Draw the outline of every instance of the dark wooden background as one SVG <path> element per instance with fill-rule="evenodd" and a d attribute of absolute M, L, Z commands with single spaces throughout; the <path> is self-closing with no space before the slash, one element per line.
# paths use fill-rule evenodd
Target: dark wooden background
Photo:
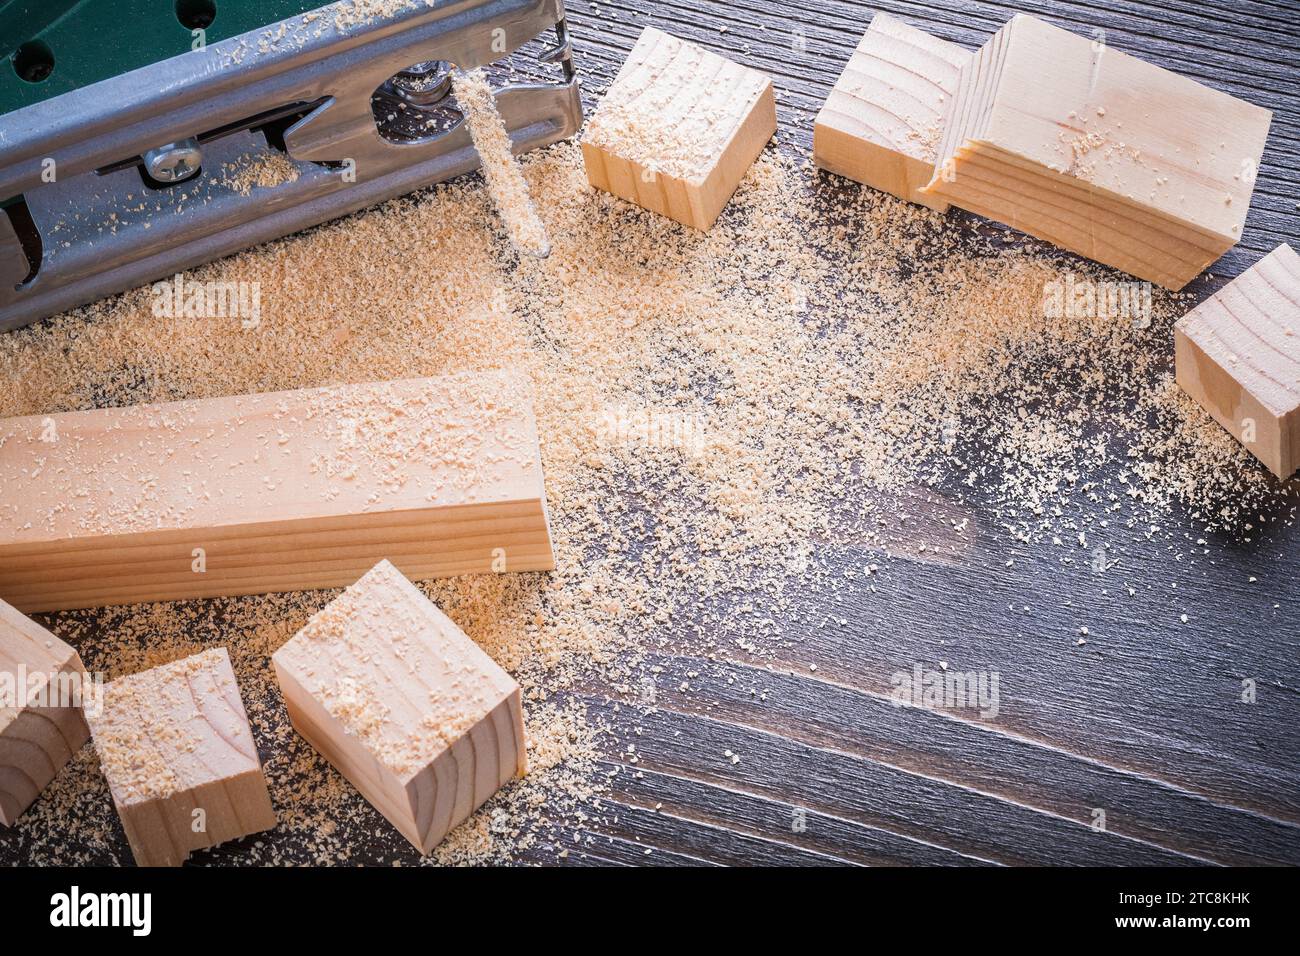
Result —
<path fill-rule="evenodd" d="M 1113 522 L 1106 537 L 1121 565 L 1099 575 L 1084 561 L 1062 562 L 1060 549 L 1025 548 L 1000 532 L 979 502 L 948 508 L 975 527 L 956 556 L 939 562 L 919 549 L 952 544 L 945 520 L 910 522 L 891 561 L 851 540 L 826 542 L 824 556 L 832 567 L 882 562 L 881 574 L 849 583 L 831 596 L 810 590 L 789 618 L 792 640 L 775 658 L 698 659 L 672 648 L 691 646 L 689 621 L 672 625 L 651 700 L 615 702 L 601 685 L 579 689 L 595 717 L 611 722 L 601 769 L 611 787 L 577 844 L 566 829 L 521 855 L 522 862 L 652 864 L 1111 864 L 1300 863 L 1300 528 L 1283 520 L 1251 537 L 1211 534 L 1176 516 L 1157 537 Z M 883 9 L 943 38 L 976 47 L 1018 10 L 1088 35 L 1104 28 L 1107 43 L 1274 110 L 1273 125 L 1243 242 L 1192 289 L 1204 296 L 1278 244 L 1300 235 L 1300 3 L 1118 0 L 1111 3 L 1025 1 L 1017 6 L 962 0 L 871 4 L 838 0 L 572 3 L 569 18 L 590 109 L 647 22 L 771 73 L 776 81 L 781 132 L 807 150 L 814 116 L 875 10 Z M 966 712 L 896 708 L 889 699 L 889 674 L 941 662 L 958 671 L 996 671 L 1000 676 L 1000 713 L 994 722 Z M 357 834 L 355 862 L 415 858 L 412 850 L 364 806 L 345 826 Z M 240 862 L 237 843 L 200 856 L 194 862 Z M 947 508 L 915 501 L 908 509 L 923 517 Z M 1240 700 L 1245 679 L 1257 681 L 1257 702 Z M 1076 645 L 1080 625 L 1089 627 L 1088 644 Z"/>
<path fill-rule="evenodd" d="M 956 562 L 904 559 L 828 603 L 812 595 L 794 619 L 807 622 L 805 632 L 778 661 L 714 661 L 664 654 L 652 713 L 617 711 L 593 687 L 591 702 L 618 726 L 633 726 L 637 760 L 610 759 L 612 798 L 585 851 L 594 859 L 627 863 L 797 863 L 1099 864 L 1300 863 L 1300 527 L 1283 523 L 1248 543 L 1173 521 L 1178 544 L 1147 540 L 1145 530 L 1107 529 L 1119 566 L 1106 573 L 1013 543 L 976 507 L 971 525 L 986 527 Z M 974 49 L 1016 12 L 1028 12 L 1090 37 L 1100 27 L 1108 44 L 1273 110 L 1273 122 L 1243 241 L 1190 289 L 1205 296 L 1284 240 L 1296 245 L 1300 225 L 1300 4 L 1292 0 L 1229 2 L 1166 0 L 884 3 L 820 0 L 729 3 L 713 0 L 570 4 L 577 56 L 589 86 L 606 86 L 647 22 L 764 70 L 775 78 L 781 134 L 810 151 L 813 119 L 876 9 Z M 943 660 L 953 669 L 1000 672 L 1001 711 L 996 721 L 893 706 L 887 675 Z M 858 567 L 877 558 L 860 545 L 831 542 L 831 564 Z M 910 544 L 944 545 L 945 522 L 911 527 Z M 1242 680 L 1257 680 L 1257 703 L 1241 703 Z M 1197 559 L 1195 541 L 1204 535 L 1212 552 Z M 1087 645 L 1075 644 L 1081 625 L 1090 627 Z"/>

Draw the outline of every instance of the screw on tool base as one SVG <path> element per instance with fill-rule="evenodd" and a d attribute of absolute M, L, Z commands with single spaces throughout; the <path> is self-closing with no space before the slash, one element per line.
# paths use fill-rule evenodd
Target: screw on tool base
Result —
<path fill-rule="evenodd" d="M 196 139 L 188 138 L 147 151 L 142 157 L 146 171 L 151 178 L 161 183 L 174 183 L 184 181 L 197 173 L 202 163 L 202 151 Z"/>

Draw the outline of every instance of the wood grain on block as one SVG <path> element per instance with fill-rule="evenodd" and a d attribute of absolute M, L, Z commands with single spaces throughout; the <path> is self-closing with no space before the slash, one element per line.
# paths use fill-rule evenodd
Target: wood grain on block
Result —
<path fill-rule="evenodd" d="M 274 827 L 276 819 L 227 651 L 217 648 L 105 684 L 101 712 L 86 714 L 112 797 L 137 863 L 143 866 L 178 866 L 194 851 Z"/>
<path fill-rule="evenodd" d="M 77 651 L 0 599 L 0 824 L 12 825 L 88 739 L 90 734 L 82 714 L 85 673 Z"/>
<path fill-rule="evenodd" d="M 973 55 L 967 50 L 918 30 L 883 12 L 877 12 L 814 122 L 813 157 L 817 166 L 942 212 L 950 205 L 940 197 L 919 191 L 931 181 L 946 109 L 955 96 L 961 68 Z"/>
<path fill-rule="evenodd" d="M 545 570 L 553 565 L 536 428 L 527 383 L 509 372 L 484 373 L 200 400 L 0 421 L 0 593 L 24 611 L 345 586 L 385 556 L 416 579 L 498 570 Z"/>
<path fill-rule="evenodd" d="M 427 853 L 508 781 L 526 770 L 525 740 L 519 686 L 391 564 L 384 560 L 305 624 L 304 628 L 272 656 L 293 726 L 325 757 L 421 852 Z"/>
<path fill-rule="evenodd" d="M 775 100 L 771 80 L 765 75 L 651 27 L 646 27 L 589 122 L 582 140 L 584 163 L 590 184 L 699 230 L 709 230 L 747 171 L 776 130 Z"/>
<path fill-rule="evenodd" d="M 1300 256 L 1284 243 L 1175 324 L 1176 374 L 1178 384 L 1279 478 L 1287 479 L 1300 468 Z"/>
<path fill-rule="evenodd" d="M 1110 48 L 1103 40 L 1078 36 L 1027 16 L 1017 14 L 962 69 L 938 151 L 935 174 L 925 192 L 1170 289 L 1180 288 L 1240 240 L 1271 118 L 1271 112 Z"/>

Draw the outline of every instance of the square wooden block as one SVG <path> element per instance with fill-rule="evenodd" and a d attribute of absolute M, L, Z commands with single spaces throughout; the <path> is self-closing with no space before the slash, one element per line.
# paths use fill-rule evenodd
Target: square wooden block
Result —
<path fill-rule="evenodd" d="M 1300 467 L 1300 257 L 1288 244 L 1283 244 L 1175 323 L 1176 377 L 1179 384 L 1280 479 L 1290 478 Z"/>
<path fill-rule="evenodd" d="M 0 824 L 11 826 L 89 738 L 89 731 L 82 714 L 83 691 L 90 689 L 77 651 L 0 599 Z"/>
<path fill-rule="evenodd" d="M 651 27 L 646 27 L 588 124 L 581 140 L 585 166 L 590 184 L 699 230 L 709 230 L 747 171 L 776 130 L 775 101 L 770 77 Z"/>
<path fill-rule="evenodd" d="M 102 714 L 86 714 L 112 795 L 137 863 L 143 866 L 178 866 L 191 852 L 274 827 L 276 819 L 226 648 L 218 648 L 111 682 L 104 686 Z"/>
<path fill-rule="evenodd" d="M 814 162 L 824 169 L 942 212 L 950 205 L 943 199 L 919 191 L 931 180 L 947 107 L 955 96 L 961 68 L 973 55 L 958 45 L 932 36 L 880 11 L 875 15 L 814 123 Z"/>
<path fill-rule="evenodd" d="M 526 772 L 525 738 L 519 686 L 389 562 L 382 561 L 316 615 L 272 657 L 292 723 L 421 853 L 427 853 L 509 780 Z"/>

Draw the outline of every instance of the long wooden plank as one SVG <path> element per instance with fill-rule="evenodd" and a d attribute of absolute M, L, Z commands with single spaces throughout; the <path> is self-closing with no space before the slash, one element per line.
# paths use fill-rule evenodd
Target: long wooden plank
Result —
<path fill-rule="evenodd" d="M 526 383 L 510 372 L 311 389 L 22 418 L 0 422 L 0 594 L 20 609 L 32 611 L 350 585 L 380 559 L 389 558 L 411 577 L 425 578 L 474 572 L 544 570 L 554 567 L 535 422 Z"/>

